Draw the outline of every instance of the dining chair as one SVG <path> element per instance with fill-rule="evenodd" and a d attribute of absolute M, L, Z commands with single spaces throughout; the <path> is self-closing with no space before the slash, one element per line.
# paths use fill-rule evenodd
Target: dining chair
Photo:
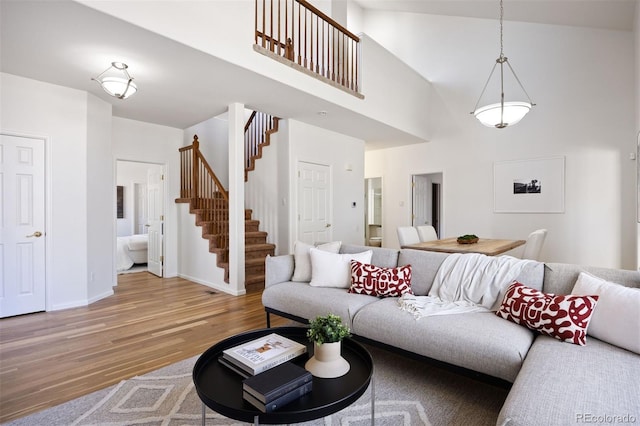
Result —
<path fill-rule="evenodd" d="M 544 242 L 547 234 L 547 229 L 540 229 L 530 233 L 527 239 L 525 244 L 523 253 L 521 257 L 524 259 L 539 260 L 539 256 Z"/>
<path fill-rule="evenodd" d="M 406 245 L 419 243 L 420 239 L 416 228 L 412 226 L 399 226 L 397 230 L 398 239 L 401 247 Z"/>
<path fill-rule="evenodd" d="M 436 232 L 434 227 L 430 225 L 420 225 L 422 226 L 417 226 L 418 235 L 419 235 L 420 242 L 431 241 L 438 240 L 438 236 Z"/>

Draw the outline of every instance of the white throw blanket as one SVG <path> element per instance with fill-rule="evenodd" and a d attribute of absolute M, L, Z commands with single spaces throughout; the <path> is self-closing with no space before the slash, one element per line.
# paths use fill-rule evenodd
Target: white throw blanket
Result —
<path fill-rule="evenodd" d="M 453 254 L 447 257 L 439 268 L 428 296 L 418 296 L 406 294 L 399 298 L 400 309 L 413 313 L 417 320 L 423 316 L 451 314 L 470 312 L 487 312 L 496 309 L 500 303 L 508 286 L 521 272 L 526 265 L 533 261 L 523 260 L 508 256 L 494 257 L 474 253 L 470 254 Z"/>

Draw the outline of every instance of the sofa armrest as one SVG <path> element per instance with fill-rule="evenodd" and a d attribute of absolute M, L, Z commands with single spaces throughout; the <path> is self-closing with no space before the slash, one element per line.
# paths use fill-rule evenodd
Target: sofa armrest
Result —
<path fill-rule="evenodd" d="M 293 275 L 294 269 L 294 256 L 290 254 L 288 255 L 272 256 L 268 255 L 265 260 L 265 288 L 278 283 L 290 281 Z"/>

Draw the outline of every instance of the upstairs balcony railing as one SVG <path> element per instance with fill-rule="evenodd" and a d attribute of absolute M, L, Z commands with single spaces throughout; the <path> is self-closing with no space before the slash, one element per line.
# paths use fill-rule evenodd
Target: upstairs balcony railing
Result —
<path fill-rule="evenodd" d="M 359 70 L 360 57 L 359 46 L 360 39 L 305 0 L 255 0 L 255 44 L 304 68 L 350 91 L 360 93 Z"/>

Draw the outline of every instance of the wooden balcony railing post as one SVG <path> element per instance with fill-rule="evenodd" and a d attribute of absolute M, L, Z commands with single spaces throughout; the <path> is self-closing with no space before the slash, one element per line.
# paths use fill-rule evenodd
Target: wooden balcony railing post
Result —
<path fill-rule="evenodd" d="M 193 147 L 192 152 L 192 186 L 191 198 L 196 199 L 198 196 L 199 169 L 198 164 L 199 143 L 197 135 L 194 135 Z"/>

